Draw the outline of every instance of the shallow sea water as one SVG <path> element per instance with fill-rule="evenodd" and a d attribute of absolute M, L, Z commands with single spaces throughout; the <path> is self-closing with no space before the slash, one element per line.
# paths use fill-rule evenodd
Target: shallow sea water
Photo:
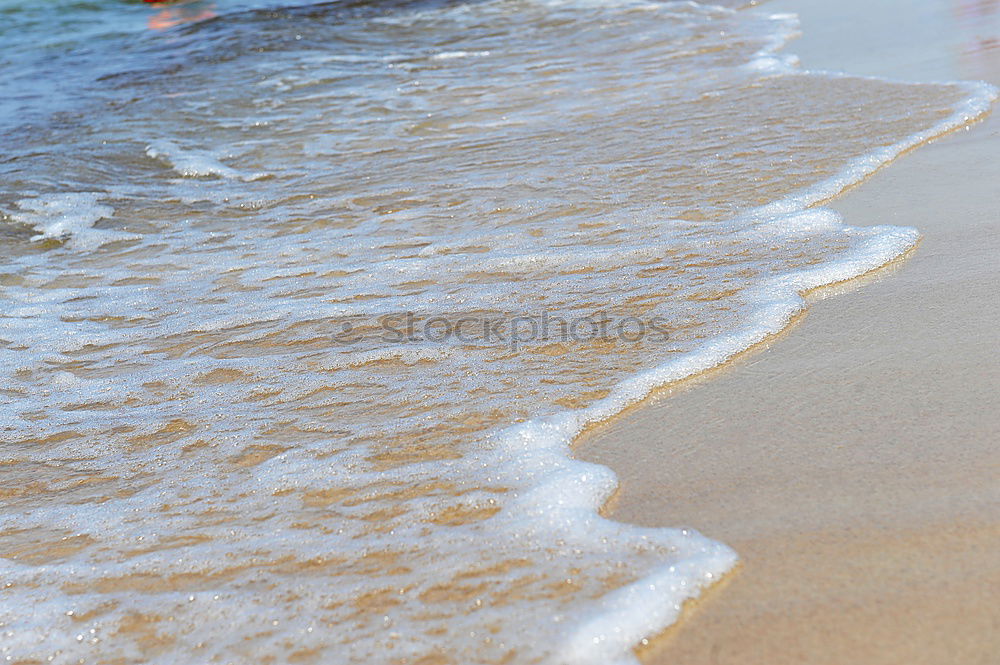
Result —
<path fill-rule="evenodd" d="M 803 306 L 801 292 L 883 266 L 917 243 L 913 228 L 848 226 L 820 204 L 909 148 L 985 114 L 996 92 L 981 83 L 910 84 L 801 71 L 781 48 L 796 31 L 795 19 L 690 3 L 607 2 L 337 3 L 290 7 L 228 1 L 149 7 L 135 3 L 55 2 L 37 7 L 4 0 L 0 76 L 0 503 L 0 654 L 10 662 L 630 663 L 634 646 L 676 621 L 683 603 L 732 568 L 737 553 L 688 529 L 643 529 L 606 520 L 596 512 L 616 486 L 611 470 L 571 460 L 569 444 L 586 425 L 609 417 L 658 386 L 710 368 L 784 327 Z"/>

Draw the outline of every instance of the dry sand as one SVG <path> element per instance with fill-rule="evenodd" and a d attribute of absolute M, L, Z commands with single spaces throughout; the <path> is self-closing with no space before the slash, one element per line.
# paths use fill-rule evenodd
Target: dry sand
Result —
<path fill-rule="evenodd" d="M 925 235 L 922 244 L 905 262 L 865 279 L 811 296 L 810 312 L 782 337 L 711 375 L 662 392 L 642 406 L 587 434 L 577 450 L 580 458 L 608 465 L 620 475 L 621 489 L 609 513 L 617 519 L 649 526 L 690 526 L 737 549 L 743 565 L 693 607 L 679 624 L 641 653 L 644 662 L 678 665 L 739 664 L 1000 664 L 1000 359 L 1000 114 L 980 124 L 917 149 L 831 204 L 852 225 L 895 224 L 916 226 Z M 804 0 L 771 2 L 756 11 L 799 13 L 805 37 L 788 47 L 808 67 L 915 80 L 984 79 L 1000 85 L 1000 2 L 882 2 Z"/>

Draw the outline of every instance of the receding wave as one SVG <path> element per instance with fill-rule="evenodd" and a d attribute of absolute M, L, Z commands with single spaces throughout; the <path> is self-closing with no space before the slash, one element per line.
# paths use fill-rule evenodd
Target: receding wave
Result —
<path fill-rule="evenodd" d="M 986 113 L 996 91 L 975 83 L 910 84 L 801 71 L 779 49 L 796 30 L 795 18 L 683 4 L 491 1 L 380 12 L 257 13 L 137 41 L 138 52 L 160 46 L 169 65 L 150 75 L 146 61 L 94 85 L 72 117 L 8 131 L 18 159 L 0 163 L 11 196 L 0 203 L 9 225 L 32 230 L 0 235 L 6 267 L 0 277 L 0 369 L 4 373 L 0 531 L 2 655 L 15 660 L 169 662 L 629 663 L 634 646 L 677 620 L 684 602 L 731 570 L 737 554 L 691 529 L 645 529 L 604 519 L 596 512 L 616 486 L 611 470 L 571 459 L 573 437 L 664 384 L 715 366 L 780 329 L 803 307 L 802 292 L 878 268 L 914 246 L 916 230 L 884 226 L 855 228 L 817 205 L 912 147 Z M 251 43 L 255 31 L 268 46 L 205 59 L 214 44 Z"/>

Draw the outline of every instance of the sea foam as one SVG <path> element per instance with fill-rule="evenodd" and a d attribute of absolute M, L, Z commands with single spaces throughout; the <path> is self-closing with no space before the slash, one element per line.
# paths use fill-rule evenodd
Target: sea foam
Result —
<path fill-rule="evenodd" d="M 84 116 L 88 132 L 51 129 L 54 139 L 103 168 L 54 168 L 42 156 L 20 160 L 13 177 L 54 184 L 11 213 L 50 237 L 87 237 L 99 217 L 144 225 L 138 242 L 80 252 L 73 245 L 12 258 L 2 285 L 0 367 L 5 375 L 2 464 L 10 486 L 0 515 L 2 656 L 56 662 L 124 660 L 157 663 L 275 659 L 284 662 L 635 663 L 634 646 L 679 619 L 685 602 L 732 570 L 738 554 L 690 528 L 642 528 L 605 519 L 598 512 L 618 483 L 612 470 L 572 459 L 571 444 L 579 434 L 664 385 L 718 365 L 789 325 L 808 290 L 875 270 L 915 246 L 918 231 L 898 226 L 853 227 L 818 205 L 915 146 L 986 113 L 997 91 L 979 83 L 910 84 L 802 71 L 778 50 L 798 29 L 793 17 L 756 15 L 690 3 L 490 2 L 369 14 L 336 7 L 229 14 L 200 29 L 149 42 L 129 44 L 139 69 L 169 53 L 184 65 L 124 78 L 131 103 Z M 97 145 L 88 136 L 127 137 Z M 185 178 L 163 178 L 164 163 Z"/>
<path fill-rule="evenodd" d="M 266 173 L 245 174 L 225 165 L 209 151 L 202 150 L 181 148 L 176 143 L 165 140 L 159 140 L 147 145 L 145 152 L 151 158 L 161 160 L 165 162 L 180 175 L 187 177 L 202 177 L 217 176 L 223 178 L 251 181 L 267 177 Z"/>
<path fill-rule="evenodd" d="M 12 220 L 31 226 L 39 232 L 30 239 L 35 242 L 50 239 L 66 241 L 75 249 L 94 249 L 106 243 L 133 237 L 128 234 L 106 229 L 95 229 L 94 224 L 103 219 L 111 218 L 114 214 L 114 208 L 98 202 L 108 195 L 101 192 L 68 192 L 23 199 L 17 202 L 18 210 L 11 213 Z"/>

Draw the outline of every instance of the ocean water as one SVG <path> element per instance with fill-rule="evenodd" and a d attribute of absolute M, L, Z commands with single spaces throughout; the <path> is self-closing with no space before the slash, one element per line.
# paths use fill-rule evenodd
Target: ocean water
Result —
<path fill-rule="evenodd" d="M 613 522 L 597 512 L 617 486 L 612 470 L 573 460 L 573 437 L 665 384 L 713 367 L 783 328 L 804 307 L 804 291 L 871 271 L 913 248 L 919 232 L 896 226 L 854 227 L 821 204 L 907 150 L 987 113 L 997 91 L 978 83 L 905 83 L 802 70 L 784 47 L 797 31 L 795 17 L 692 3 L 566 0 L 280 4 L 228 1 L 175 4 L 0 0 L 0 546 L 0 656 L 13 663 L 634 663 L 633 648 L 679 619 L 683 603 L 730 571 L 739 554 L 689 527 L 649 529 Z"/>

